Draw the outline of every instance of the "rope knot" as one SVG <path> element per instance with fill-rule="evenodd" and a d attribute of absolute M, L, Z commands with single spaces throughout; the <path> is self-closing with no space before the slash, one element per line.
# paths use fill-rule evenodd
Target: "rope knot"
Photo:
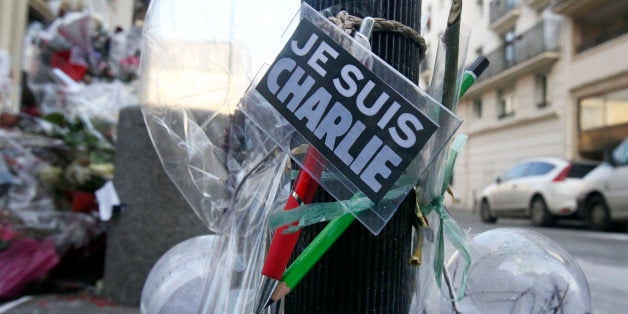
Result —
<path fill-rule="evenodd" d="M 399 34 L 413 42 L 418 48 L 419 52 L 418 59 L 423 61 L 427 49 L 427 45 L 424 38 L 414 29 L 399 22 L 394 20 L 390 20 L 383 18 L 374 18 L 375 21 L 373 31 L 385 31 Z M 345 11 L 341 11 L 334 16 L 328 17 L 330 21 L 340 28 L 346 33 L 350 35 L 362 24 L 363 19 L 352 15 Z"/>

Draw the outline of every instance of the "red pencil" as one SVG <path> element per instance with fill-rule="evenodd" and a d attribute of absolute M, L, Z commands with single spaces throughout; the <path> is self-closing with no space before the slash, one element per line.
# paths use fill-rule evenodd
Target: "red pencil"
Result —
<path fill-rule="evenodd" d="M 284 230 L 290 226 L 282 226 L 275 230 L 263 268 L 262 273 L 265 277 L 262 286 L 257 308 L 263 310 L 273 291 L 283 275 L 300 234 L 300 230 L 293 233 L 283 234 Z M 303 204 L 308 204 L 312 202 L 318 187 L 318 182 L 314 180 L 313 176 L 320 177 L 322 172 L 322 166 L 319 161 L 320 157 L 320 153 L 310 145 L 303 160 L 303 167 L 311 171 L 312 175 L 303 169 L 300 170 L 295 181 L 291 194 L 289 197 L 284 210 L 291 210 Z M 296 221 L 293 225 L 297 225 Z"/>

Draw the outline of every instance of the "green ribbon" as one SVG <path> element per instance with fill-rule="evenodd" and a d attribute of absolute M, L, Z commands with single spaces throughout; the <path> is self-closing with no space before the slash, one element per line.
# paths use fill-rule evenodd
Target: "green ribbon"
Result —
<path fill-rule="evenodd" d="M 372 207 L 374 203 L 362 193 L 358 192 L 351 199 L 336 202 L 314 203 L 300 206 L 291 210 L 273 213 L 269 215 L 269 225 L 274 229 L 281 226 L 293 223 L 298 221 L 298 224 L 286 228 L 285 233 L 292 233 L 305 226 L 324 221 L 330 220 L 348 213 L 356 213 Z"/>
<path fill-rule="evenodd" d="M 314 203 L 300 206 L 291 210 L 272 213 L 268 217 L 270 226 L 274 229 L 280 226 L 291 224 L 298 221 L 298 224 L 286 228 L 285 233 L 290 233 L 295 232 L 303 227 L 320 222 L 331 220 L 349 213 L 356 214 L 372 207 L 375 205 L 372 201 L 361 192 L 357 192 L 351 199 L 334 202 Z M 402 186 L 391 190 L 384 196 L 383 200 L 389 200 L 399 198 L 405 195 L 411 186 Z"/>
<path fill-rule="evenodd" d="M 443 172 L 442 186 L 434 191 L 433 199 L 429 203 L 419 206 L 425 216 L 433 212 L 437 213 L 439 217 L 439 228 L 437 236 L 437 249 L 434 260 L 434 271 L 438 287 L 442 292 L 442 281 L 444 262 L 444 241 L 445 235 L 466 262 L 464 269 L 459 294 L 454 301 L 460 301 L 464 296 L 471 264 L 471 256 L 467 246 L 466 236 L 444 207 L 444 196 L 452 176 L 456 159 L 464 146 L 468 136 L 460 133 L 456 138 L 447 152 L 447 157 Z M 356 214 L 372 207 L 374 203 L 362 193 L 358 192 L 351 199 L 334 202 L 306 204 L 289 211 L 276 212 L 269 215 L 269 224 L 272 229 L 297 222 L 299 223 L 286 228 L 285 233 L 295 232 L 301 228 L 309 225 L 333 219 L 349 213 Z M 403 185 L 388 192 L 383 199 L 387 200 L 403 197 L 410 187 Z M 334 179 L 332 175 L 324 172 L 321 179 L 325 180 Z M 290 175 L 296 179 L 296 170 Z"/>
<path fill-rule="evenodd" d="M 451 301 L 461 301 L 464 296 L 471 264 L 471 256 L 467 246 L 466 235 L 448 213 L 444 205 L 444 196 L 453 173 L 453 169 L 457 156 L 461 151 L 468 137 L 465 133 L 458 135 L 449 149 L 443 175 L 443 185 L 440 190 L 440 195 L 437 195 L 433 200 L 426 204 L 420 206 L 421 212 L 426 216 L 433 212 L 437 213 L 439 217 L 439 228 L 437 238 L 437 249 L 434 260 L 434 267 L 435 277 L 438 288 L 442 291 L 442 281 L 444 262 L 444 239 L 445 235 L 458 251 L 460 255 L 465 261 L 465 265 L 461 280 L 461 284 L 458 296 L 454 299 L 447 298 Z"/>

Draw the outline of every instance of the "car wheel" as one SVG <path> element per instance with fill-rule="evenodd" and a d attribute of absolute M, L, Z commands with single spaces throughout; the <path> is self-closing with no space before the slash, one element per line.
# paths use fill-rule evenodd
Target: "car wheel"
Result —
<path fill-rule="evenodd" d="M 588 203 L 588 224 L 591 229 L 601 231 L 608 230 L 611 226 L 611 222 L 609 213 L 608 208 L 603 197 L 599 196 L 594 196 Z"/>
<path fill-rule="evenodd" d="M 480 211 L 480 216 L 482 221 L 486 223 L 495 223 L 497 219 L 496 217 L 495 217 L 491 214 L 489 205 L 487 200 L 483 200 L 481 204 Z"/>
<path fill-rule="evenodd" d="M 532 201 L 530 207 L 531 218 L 534 225 L 539 226 L 549 226 L 553 225 L 554 221 L 553 217 L 550 214 L 547 208 L 547 206 L 542 197 L 536 196 Z"/>

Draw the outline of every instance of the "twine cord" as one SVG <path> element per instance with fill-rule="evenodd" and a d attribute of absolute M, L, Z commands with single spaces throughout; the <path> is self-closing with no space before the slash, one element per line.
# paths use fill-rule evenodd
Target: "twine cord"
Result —
<path fill-rule="evenodd" d="M 374 18 L 374 24 L 373 31 L 398 33 L 404 37 L 410 39 L 419 49 L 419 60 L 423 60 L 427 49 L 427 45 L 425 39 L 414 29 L 397 21 L 383 18 Z M 341 11 L 335 16 L 328 17 L 329 20 L 348 34 L 352 34 L 353 31 L 359 28 L 362 23 L 363 19 L 352 15 L 345 11 Z"/>

